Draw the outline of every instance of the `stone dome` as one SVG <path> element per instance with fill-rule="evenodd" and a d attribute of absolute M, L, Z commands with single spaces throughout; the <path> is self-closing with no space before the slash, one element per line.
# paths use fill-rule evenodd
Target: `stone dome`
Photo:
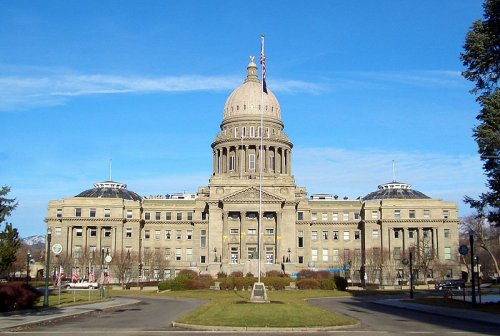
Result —
<path fill-rule="evenodd" d="M 127 190 L 127 185 L 125 184 L 112 181 L 105 181 L 105 182 L 94 183 L 94 188 L 86 190 L 75 196 L 76 197 L 85 197 L 108 198 L 118 198 L 135 201 L 139 201 L 143 198 L 134 192 Z"/>
<path fill-rule="evenodd" d="M 370 193 L 361 199 L 366 200 L 370 200 L 393 199 L 429 199 L 430 197 L 418 191 L 411 189 L 411 185 L 404 183 L 394 181 L 389 183 L 383 184 L 378 186 L 378 190 Z"/>
<path fill-rule="evenodd" d="M 254 58 L 250 57 L 251 61 L 247 67 L 247 77 L 242 85 L 241 85 L 232 92 L 227 99 L 224 108 L 224 119 L 236 117 L 260 116 L 261 96 L 262 87 L 257 75 L 257 65 L 253 62 Z M 267 91 L 268 92 L 263 94 L 264 117 L 269 117 L 279 119 L 281 119 L 281 115 L 280 106 L 275 96 L 268 86 Z"/>

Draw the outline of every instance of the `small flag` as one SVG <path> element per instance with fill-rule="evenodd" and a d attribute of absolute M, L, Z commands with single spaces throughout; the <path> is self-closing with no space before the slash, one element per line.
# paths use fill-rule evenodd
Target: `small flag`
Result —
<path fill-rule="evenodd" d="M 77 282 L 79 277 L 78 274 L 76 267 L 73 267 L 72 272 L 72 277 L 71 279 L 73 283 L 76 283 Z"/>
<path fill-rule="evenodd" d="M 93 266 L 89 271 L 89 282 L 95 282 L 95 278 Z"/>
<path fill-rule="evenodd" d="M 105 281 L 108 285 L 110 282 L 110 273 L 109 269 L 107 273 L 106 271 Z"/>
<path fill-rule="evenodd" d="M 266 78 L 266 67 L 265 63 L 264 44 L 264 37 L 262 34 L 261 39 L 261 48 L 260 63 L 262 66 L 262 82 L 263 80 L 262 87 L 262 91 L 266 93 L 267 94 L 268 93 L 267 89 Z"/>
<path fill-rule="evenodd" d="M 102 269 L 100 275 L 99 284 L 102 286 L 104 284 L 105 276 L 104 277 L 104 272 Z"/>

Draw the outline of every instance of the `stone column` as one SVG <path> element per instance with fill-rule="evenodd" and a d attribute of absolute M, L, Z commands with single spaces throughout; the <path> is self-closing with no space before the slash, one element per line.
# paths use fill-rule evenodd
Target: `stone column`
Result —
<path fill-rule="evenodd" d="M 215 174 L 219 173 L 217 171 L 217 150 L 213 150 L 213 173 Z"/>
<path fill-rule="evenodd" d="M 288 174 L 291 175 L 292 175 L 292 164 L 291 153 L 291 149 L 290 149 L 286 152 L 288 152 L 288 158 L 287 162 L 288 166 Z"/>
<path fill-rule="evenodd" d="M 73 226 L 68 226 L 67 237 L 67 255 L 70 257 L 74 256 L 73 255 L 73 251 L 72 247 L 73 243 Z"/>

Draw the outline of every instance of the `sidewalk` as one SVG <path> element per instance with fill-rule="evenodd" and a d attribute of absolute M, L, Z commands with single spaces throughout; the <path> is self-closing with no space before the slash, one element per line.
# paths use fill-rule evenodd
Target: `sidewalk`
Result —
<path fill-rule="evenodd" d="M 374 303 L 393 307 L 422 312 L 430 314 L 451 317 L 461 319 L 465 319 L 482 323 L 486 323 L 500 325 L 500 315 L 482 312 L 461 309 L 449 308 L 414 303 L 403 301 L 396 299 L 386 299 L 382 300 L 374 301 Z"/>
<path fill-rule="evenodd" d="M 11 314 L 0 315 L 0 330 L 7 330 L 28 325 L 41 323 L 61 318 L 98 311 L 130 305 L 138 303 L 140 301 L 133 299 L 119 297 L 108 301 L 86 304 L 65 307 L 57 308 L 51 308 L 36 310 L 32 310 Z"/>

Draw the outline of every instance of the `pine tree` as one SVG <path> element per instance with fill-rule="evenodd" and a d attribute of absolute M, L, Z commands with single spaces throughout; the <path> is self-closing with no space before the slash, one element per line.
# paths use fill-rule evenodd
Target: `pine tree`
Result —
<path fill-rule="evenodd" d="M 5 197 L 10 191 L 10 187 L 4 186 L 0 191 L 0 225 L 5 222 L 5 228 L 0 233 L 0 273 L 9 269 L 11 265 L 16 259 L 16 254 L 21 244 L 17 229 L 12 227 L 12 224 L 5 221 L 6 219 L 16 207 L 17 203 L 15 199 L 10 199 Z"/>
<path fill-rule="evenodd" d="M 474 137 L 478 145 L 478 151 L 483 162 L 483 168 L 487 177 L 488 191 L 479 196 L 478 201 L 466 196 L 465 201 L 472 207 L 476 209 L 480 215 L 486 215 L 490 223 L 500 226 L 500 92 L 498 86 L 500 74 L 500 0 L 485 0 L 483 6 L 484 10 L 483 19 L 475 21 L 467 35 L 461 59 L 467 69 L 461 73 L 467 79 L 475 83 L 475 87 L 470 92 L 479 96 L 477 100 L 481 108 L 480 112 L 476 118 L 480 122 L 474 129 Z"/>

